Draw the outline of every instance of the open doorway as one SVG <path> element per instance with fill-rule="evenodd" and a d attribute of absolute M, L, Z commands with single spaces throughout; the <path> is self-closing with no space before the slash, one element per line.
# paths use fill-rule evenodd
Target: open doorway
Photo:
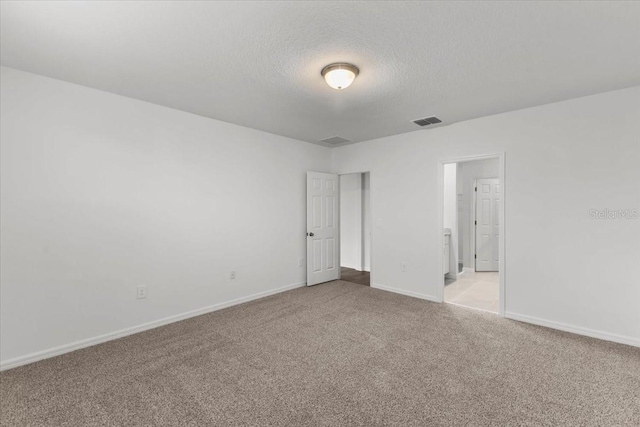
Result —
<path fill-rule="evenodd" d="M 340 175 L 340 254 L 341 280 L 363 285 L 370 286 L 371 256 L 371 223 L 370 200 L 370 172 Z"/>
<path fill-rule="evenodd" d="M 441 161 L 441 197 L 443 257 L 442 262 L 443 284 L 443 301 L 454 304 L 496 313 L 504 315 L 505 308 L 504 257 L 504 227 L 502 219 L 504 210 L 504 156 L 500 155 L 484 156 L 446 161 Z"/>

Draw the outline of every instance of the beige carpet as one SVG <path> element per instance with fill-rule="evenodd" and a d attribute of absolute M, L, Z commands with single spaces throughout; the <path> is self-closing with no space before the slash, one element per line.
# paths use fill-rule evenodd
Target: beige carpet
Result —
<path fill-rule="evenodd" d="M 640 426 L 640 349 L 502 319 L 495 315 L 445 304 L 432 303 L 345 282 L 335 282 L 310 288 L 302 288 L 12 370 L 0 374 L 1 426 L 212 426 L 235 425 L 338 426 L 525 425 Z"/>

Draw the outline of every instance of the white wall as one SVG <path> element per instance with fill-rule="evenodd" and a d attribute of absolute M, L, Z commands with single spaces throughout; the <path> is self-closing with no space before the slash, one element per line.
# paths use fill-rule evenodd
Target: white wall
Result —
<path fill-rule="evenodd" d="M 362 208 L 363 186 L 361 173 L 355 173 L 340 176 L 340 262 L 341 266 L 358 270 L 362 270 L 362 261 L 363 257 L 362 248 L 363 225 L 362 223 L 363 213 Z"/>
<path fill-rule="evenodd" d="M 329 149 L 298 141 L 7 68 L 1 68 L 1 213 L 0 358 L 4 364 L 46 350 L 195 310 L 305 282 L 305 267 L 298 267 L 298 260 L 305 257 L 305 171 L 330 169 Z M 136 300 L 137 285 L 148 285 L 148 299 Z M 237 270 L 237 279 L 229 280 L 230 270 Z"/>
<path fill-rule="evenodd" d="M 461 208 L 459 211 L 459 229 L 462 239 L 463 251 L 462 249 L 464 267 L 473 269 L 475 268 L 474 253 L 475 255 L 473 234 L 475 230 L 473 223 L 475 217 L 474 212 L 475 207 L 474 202 L 474 183 L 477 178 L 499 178 L 499 159 L 487 159 L 475 161 L 459 163 L 459 172 L 458 179 L 461 184 Z"/>
<path fill-rule="evenodd" d="M 185 313 L 302 284 L 306 271 L 297 261 L 305 256 L 305 171 L 327 170 L 332 156 L 335 172 L 372 171 L 374 285 L 435 300 L 440 282 L 436 251 L 440 251 L 437 206 L 437 159 L 506 151 L 507 316 L 640 345 L 640 220 L 594 220 L 588 210 L 640 208 L 640 86 L 329 150 L 325 148 L 2 67 L 1 94 L 1 135 L 0 359 L 3 365 L 28 356 L 52 354 L 71 344 Z M 148 285 L 148 299 L 135 300 L 135 286 Z M 228 280 L 229 271 L 237 270 L 237 280 Z M 400 261 L 407 261 L 408 271 L 401 272 Z"/>
<path fill-rule="evenodd" d="M 438 160 L 500 152 L 506 152 L 506 307 L 508 316 L 611 339 L 640 345 L 640 220 L 597 220 L 590 218 L 590 209 L 639 209 L 640 202 L 640 86 L 472 120 L 438 128 L 399 135 L 333 149 L 334 169 L 340 173 L 368 170 L 372 175 L 374 285 L 429 299 L 439 300 L 440 270 L 436 260 L 440 242 L 437 206 Z M 407 272 L 401 272 L 401 261 L 407 261 Z"/>
<path fill-rule="evenodd" d="M 444 183 L 443 202 L 444 209 L 443 216 L 443 220 L 444 228 L 450 229 L 451 233 L 449 239 L 449 251 L 448 256 L 449 270 L 448 277 L 457 278 L 458 242 L 458 230 L 457 207 L 457 166 L 454 162 L 450 164 L 445 164 L 443 170 L 444 170 L 443 185 Z"/>

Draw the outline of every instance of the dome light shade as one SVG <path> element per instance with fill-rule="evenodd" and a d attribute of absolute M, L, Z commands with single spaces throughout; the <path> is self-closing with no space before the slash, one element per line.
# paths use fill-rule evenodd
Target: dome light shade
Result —
<path fill-rule="evenodd" d="M 324 77 L 327 84 L 334 89 L 341 90 L 351 85 L 351 84 L 359 72 L 358 68 L 352 64 L 344 63 L 335 63 L 326 66 L 322 69 L 321 74 Z"/>

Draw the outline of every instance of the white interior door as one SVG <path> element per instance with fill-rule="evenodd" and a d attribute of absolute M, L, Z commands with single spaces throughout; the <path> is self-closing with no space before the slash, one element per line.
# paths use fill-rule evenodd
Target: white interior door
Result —
<path fill-rule="evenodd" d="M 307 172 L 307 286 L 339 279 L 340 275 L 339 232 L 339 179 L 338 175 L 314 172 Z"/>
<path fill-rule="evenodd" d="M 499 223 L 500 201 L 499 180 L 495 178 L 476 179 L 476 204 L 475 227 L 475 267 L 476 271 L 498 271 L 499 267 Z"/>

